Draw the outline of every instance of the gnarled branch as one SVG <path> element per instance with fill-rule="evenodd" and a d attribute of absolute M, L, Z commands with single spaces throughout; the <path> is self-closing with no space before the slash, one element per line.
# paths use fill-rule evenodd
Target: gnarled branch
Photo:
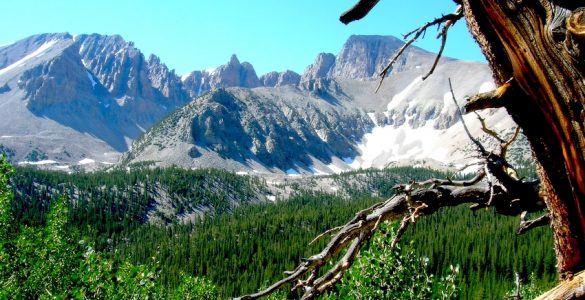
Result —
<path fill-rule="evenodd" d="M 517 97 L 516 93 L 518 88 L 516 82 L 512 77 L 509 80 L 499 87 L 491 91 L 475 95 L 466 99 L 467 101 L 464 106 L 465 112 L 474 112 L 480 110 L 491 108 L 500 108 L 505 106 L 509 102 L 515 100 L 512 98 Z"/>
<path fill-rule="evenodd" d="M 384 69 L 380 72 L 379 76 L 381 77 L 379 84 L 376 90 L 377 93 L 385 78 L 395 63 L 405 50 L 413 44 L 418 38 L 424 34 L 429 27 L 436 25 L 443 26 L 437 38 L 441 38 L 441 44 L 440 49 L 430 70 L 423 76 L 423 80 L 429 77 L 434 71 L 442 55 L 442 53 L 446 44 L 448 30 L 459 20 L 463 17 L 463 11 L 461 6 L 458 6 L 455 12 L 451 14 L 445 15 L 432 21 L 428 22 L 422 26 L 404 35 L 404 39 L 408 39 L 405 43 L 396 53 Z"/>
<path fill-rule="evenodd" d="M 521 235 L 527 232 L 532 229 L 542 226 L 547 226 L 550 222 L 550 217 L 546 214 L 538 218 L 531 220 L 527 220 L 526 218 L 527 212 L 523 212 L 521 215 L 521 220 L 520 225 L 517 231 L 517 234 Z"/>
<path fill-rule="evenodd" d="M 345 24 L 349 24 L 349 23 L 360 19 L 366 16 L 380 0 L 360 0 L 359 2 L 340 16 L 340 21 Z"/>
<path fill-rule="evenodd" d="M 403 219 L 403 227 L 406 227 L 412 218 L 419 215 L 430 215 L 442 207 L 455 206 L 466 203 L 473 203 L 487 207 L 490 196 L 489 188 L 482 184 L 479 179 L 475 178 L 469 181 L 457 181 L 434 179 L 426 180 L 415 185 L 420 188 L 407 192 L 400 192 L 388 200 L 377 204 L 360 212 L 340 229 L 331 239 L 321 252 L 306 259 L 294 270 L 286 273 L 288 276 L 269 287 L 265 290 L 258 293 L 241 297 L 236 299 L 257 299 L 273 292 L 288 283 L 299 282 L 294 288 L 304 287 L 305 291 L 302 299 L 312 299 L 321 294 L 336 283 L 347 269 L 365 242 L 370 239 L 381 221 L 396 220 Z M 495 188 L 493 195 L 493 201 L 491 205 L 495 207 L 497 212 L 508 215 L 517 215 L 524 211 L 533 211 L 537 205 L 526 201 L 515 201 L 520 197 L 531 197 L 531 195 L 513 195 L 501 188 Z M 318 278 L 314 279 L 316 272 L 326 266 L 328 262 L 345 248 L 347 248 L 345 255 L 330 269 L 323 275 Z M 419 203 L 420 205 L 412 210 L 411 203 Z M 406 186 L 399 186 L 398 190 L 402 191 L 407 190 Z M 545 208 L 543 203 L 539 210 Z M 530 198 L 536 203 L 536 199 Z M 304 280 L 305 275 L 309 278 Z"/>

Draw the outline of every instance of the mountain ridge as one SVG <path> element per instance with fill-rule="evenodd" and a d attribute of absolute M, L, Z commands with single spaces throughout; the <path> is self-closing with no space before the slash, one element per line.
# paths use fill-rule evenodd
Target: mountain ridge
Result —
<path fill-rule="evenodd" d="M 373 83 L 381 66 L 404 43 L 395 37 L 383 36 L 350 36 L 338 55 L 320 53 L 301 75 L 292 71 L 270 72 L 258 77 L 251 63 L 240 62 L 235 54 L 223 65 L 211 70 L 193 71 L 180 77 L 152 54 L 148 58 L 131 42 L 125 41 L 120 35 L 106 36 L 96 34 L 72 36 L 66 33 L 37 35 L 0 48 L 0 106 L 5 108 L 0 116 L 0 145 L 10 153 L 14 162 L 39 165 L 45 164 L 64 170 L 105 167 L 117 163 L 123 152 L 139 149 L 131 144 L 175 110 L 195 102 L 205 101 L 206 94 L 232 93 L 232 102 L 246 105 L 230 107 L 220 103 L 206 102 L 208 107 L 198 113 L 208 116 L 205 120 L 191 116 L 198 126 L 184 125 L 192 138 L 191 144 L 200 148 L 178 150 L 195 161 L 211 154 L 210 162 L 184 164 L 223 167 L 224 163 L 241 160 L 232 169 L 239 170 L 241 161 L 249 160 L 265 172 L 295 172 L 318 167 L 328 173 L 356 166 L 367 150 L 361 148 L 374 138 L 371 134 L 377 127 L 396 128 L 405 125 L 412 129 L 423 128 L 432 118 L 435 130 L 446 130 L 452 127 L 458 118 L 445 100 L 445 84 L 436 78 L 422 83 L 419 78 L 425 67 L 434 60 L 436 55 L 416 47 L 409 48 L 395 66 L 379 94 L 373 94 Z M 443 58 L 434 76 L 443 78 L 456 73 L 461 83 L 471 87 L 460 89 L 463 94 L 469 94 L 492 80 L 486 65 Z M 246 137 L 230 137 L 229 130 L 241 130 Z M 130 162 L 128 156 L 143 161 L 135 151 L 125 156 L 124 162 Z M 393 160 L 389 157 L 383 162 L 365 164 L 380 167 Z M 339 130 L 345 124 L 352 124 L 356 127 L 349 131 Z M 280 117 L 262 118 L 262 109 L 268 109 L 265 114 Z M 239 107 L 241 113 L 231 116 L 233 107 Z M 280 137 L 293 141 L 296 146 L 287 145 Z M 184 154 L 168 154 L 184 161 Z M 474 78 L 466 78 L 465 71 L 474 72 Z M 230 120 L 232 127 L 221 124 L 222 120 Z M 256 170 L 244 165 L 246 171 Z M 308 106 L 298 108 L 298 102 Z"/>

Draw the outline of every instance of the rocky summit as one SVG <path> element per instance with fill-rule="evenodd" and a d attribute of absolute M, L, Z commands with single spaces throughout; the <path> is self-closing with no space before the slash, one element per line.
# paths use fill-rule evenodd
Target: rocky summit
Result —
<path fill-rule="evenodd" d="M 469 159 L 464 149 L 468 143 L 450 93 L 447 79 L 452 78 L 456 97 L 461 98 L 494 88 L 487 65 L 443 57 L 432 77 L 422 81 L 436 55 L 416 47 L 410 47 L 397 62 L 377 93 L 378 73 L 404 42 L 391 36 L 351 36 L 338 54 L 320 53 L 301 75 L 289 70 L 258 75 L 250 62 L 240 62 L 235 54 L 223 65 L 213 69 L 194 71 L 179 77 L 153 54 L 147 59 L 135 45 L 119 36 L 89 35 L 72 36 L 64 33 L 36 35 L 0 48 L 0 149 L 13 163 L 40 165 L 67 170 L 101 168 L 121 163 L 127 165 L 139 162 L 151 162 L 158 165 L 177 165 L 190 168 L 213 167 L 248 173 L 323 174 L 368 167 L 383 167 L 394 163 L 452 165 Z M 501 110 L 483 113 L 496 130 L 509 131 L 513 124 Z M 480 136 L 480 128 L 474 117 L 466 117 L 473 133 Z"/>

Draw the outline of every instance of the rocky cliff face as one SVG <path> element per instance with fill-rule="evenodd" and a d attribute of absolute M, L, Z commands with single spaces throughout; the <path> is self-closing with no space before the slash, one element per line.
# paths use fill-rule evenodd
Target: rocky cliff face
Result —
<path fill-rule="evenodd" d="M 246 62 L 240 63 L 236 55 L 232 55 L 229 62 L 225 65 L 223 65 L 214 70 L 210 75 L 210 86 L 213 88 L 236 87 L 241 87 L 252 88 L 261 86 L 261 84 L 252 65 Z"/>
<path fill-rule="evenodd" d="M 290 70 L 286 70 L 285 72 L 270 72 L 260 77 L 260 81 L 262 82 L 262 86 L 267 87 L 275 87 L 289 85 L 296 86 L 300 84 L 301 76 L 295 72 Z"/>
<path fill-rule="evenodd" d="M 101 159 L 108 163 L 117 161 L 117 154 L 106 158 L 106 153 L 118 153 L 128 150 L 129 142 L 170 112 L 190 99 L 179 78 L 154 56 L 145 61 L 143 54 L 130 42 L 126 42 L 120 36 L 82 35 L 74 37 L 68 34 L 44 34 L 25 39 L 7 47 L 0 48 L 1 67 L 0 72 L 0 86 L 7 86 L 6 92 L 0 94 L 0 102 L 7 108 L 1 113 L 0 131 L 3 137 L 0 143 L 14 150 L 16 160 L 25 160 L 29 153 L 46 153 L 47 161 L 64 161 L 68 163 Z"/>
<path fill-rule="evenodd" d="M 313 64 L 309 65 L 305 70 L 301 78 L 301 82 L 304 83 L 320 78 L 324 78 L 329 76 L 332 70 L 335 65 L 335 55 L 328 53 L 319 53 Z"/>
<path fill-rule="evenodd" d="M 158 154 L 165 153 L 163 160 L 166 164 L 171 162 L 186 166 L 196 167 L 207 166 L 219 158 L 229 161 L 226 166 L 236 171 L 247 165 L 255 164 L 264 170 L 278 169 L 283 170 L 313 166 L 313 159 L 330 163 L 333 156 L 341 157 L 354 156 L 358 153 L 352 139 L 362 135 L 372 127 L 371 121 L 364 115 L 349 109 L 341 109 L 316 97 L 289 86 L 272 89 L 268 88 L 250 89 L 235 88 L 215 90 L 205 95 L 198 101 L 181 108 L 155 127 L 134 144 L 134 150 L 126 156 L 126 161 L 157 160 Z"/>
<path fill-rule="evenodd" d="M 327 77 L 363 80 L 369 79 L 377 77 L 381 70 L 386 65 L 396 52 L 404 43 L 402 40 L 391 36 L 361 36 L 353 35 L 346 42 L 337 56 L 329 53 L 322 53 L 318 55 L 314 63 L 307 68 L 304 73 L 301 82 L 308 82 L 315 79 Z M 435 55 L 416 47 L 409 47 L 394 65 L 392 72 L 401 72 L 425 65 L 429 65 L 434 59 Z"/>
<path fill-rule="evenodd" d="M 180 78 L 154 55 L 146 59 L 139 49 L 119 36 L 43 34 L 0 48 L 0 151 L 9 152 L 15 162 L 53 165 L 58 168 L 72 169 L 90 164 L 112 165 L 136 138 L 142 135 L 125 157 L 125 163 L 153 160 L 162 165 L 176 164 L 188 167 L 221 167 L 236 171 L 329 173 L 355 168 L 382 167 L 400 160 L 433 159 L 445 163 L 464 155 L 456 150 L 467 141 L 457 123 L 459 119 L 451 99 L 446 78 L 453 78 L 456 95 L 461 98 L 493 87 L 489 70 L 485 65 L 444 58 L 432 77 L 423 82 L 421 78 L 434 60 L 434 55 L 416 47 L 410 48 L 398 62 L 378 93 L 374 93 L 378 71 L 402 44 L 397 38 L 376 36 L 351 36 L 337 56 L 321 52 L 302 76 L 291 71 L 267 73 L 259 78 L 250 63 L 239 61 L 234 54 L 226 65 L 210 70 L 194 71 Z M 510 121 L 493 111 L 489 118 L 502 128 L 509 127 Z M 471 124 L 473 134 L 479 134 L 479 126 Z"/>

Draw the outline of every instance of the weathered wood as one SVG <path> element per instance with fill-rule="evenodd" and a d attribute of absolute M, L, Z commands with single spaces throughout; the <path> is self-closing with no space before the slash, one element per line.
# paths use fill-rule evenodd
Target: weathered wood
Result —
<path fill-rule="evenodd" d="M 585 106 L 585 83 L 581 58 L 583 19 L 583 9 L 577 9 L 577 1 L 463 0 L 464 13 L 470 31 L 479 44 L 493 71 L 496 83 L 501 86 L 510 78 L 514 78 L 520 90 L 512 100 L 503 105 L 522 129 L 533 149 L 539 164 L 539 174 L 542 179 L 541 190 L 550 212 L 559 271 L 562 277 L 585 269 L 585 132 L 584 128 Z"/>
<path fill-rule="evenodd" d="M 358 20 L 362 18 L 368 14 L 379 1 L 380 0 L 360 0 L 359 2 L 347 11 L 343 13 L 340 17 L 340 21 L 345 24 Z"/>
<path fill-rule="evenodd" d="M 563 299 L 585 299 L 585 271 L 582 271 L 571 278 L 561 283 L 554 288 L 548 291 L 537 298 L 535 300 Z"/>

